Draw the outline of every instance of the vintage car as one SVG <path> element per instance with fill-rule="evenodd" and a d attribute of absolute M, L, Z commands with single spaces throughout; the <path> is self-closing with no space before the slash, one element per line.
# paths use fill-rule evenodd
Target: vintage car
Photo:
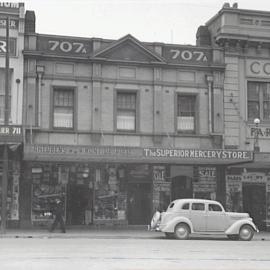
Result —
<path fill-rule="evenodd" d="M 190 234 L 204 234 L 214 235 L 212 234 L 227 235 L 228 239 L 248 241 L 252 239 L 254 235 L 258 230 L 256 226 L 253 222 L 248 213 L 225 212 L 224 208 L 219 202 L 211 200 L 195 199 L 177 199 L 170 203 L 166 211 L 161 213 L 157 211 L 153 216 L 150 227 L 153 230 L 164 232 L 167 238 L 188 239 Z"/>

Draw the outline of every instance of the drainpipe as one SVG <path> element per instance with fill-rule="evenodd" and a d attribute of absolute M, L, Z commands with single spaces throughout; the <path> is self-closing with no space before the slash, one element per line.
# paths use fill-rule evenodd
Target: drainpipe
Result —
<path fill-rule="evenodd" d="M 45 70 L 45 67 L 43 66 L 37 65 L 36 68 L 37 75 L 38 81 L 38 126 L 41 127 L 41 116 L 42 112 L 41 108 L 42 104 L 42 100 L 41 85 L 41 80 Z"/>
<path fill-rule="evenodd" d="M 210 135 L 213 131 L 213 120 L 212 116 L 213 108 L 212 104 L 213 88 L 213 76 L 206 76 L 206 78 L 208 85 L 208 123 L 209 133 Z"/>

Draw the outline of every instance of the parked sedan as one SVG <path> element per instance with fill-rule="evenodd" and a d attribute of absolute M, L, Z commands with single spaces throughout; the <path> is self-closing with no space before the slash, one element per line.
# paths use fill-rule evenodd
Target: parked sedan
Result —
<path fill-rule="evenodd" d="M 164 232 L 168 238 L 184 239 L 188 239 L 190 234 L 211 234 L 227 235 L 228 239 L 248 241 L 252 239 L 254 235 L 258 230 L 256 226 L 253 222 L 248 213 L 225 212 L 223 206 L 217 201 L 197 199 L 177 199 L 179 200 L 172 201 L 165 212 L 156 212 L 153 217 L 150 226 L 152 230 Z"/>

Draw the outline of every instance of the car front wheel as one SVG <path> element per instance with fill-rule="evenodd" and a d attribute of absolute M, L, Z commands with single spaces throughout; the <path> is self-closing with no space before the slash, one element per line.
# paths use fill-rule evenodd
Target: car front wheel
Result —
<path fill-rule="evenodd" d="M 189 238 L 189 234 L 190 232 L 189 228 L 186 224 L 182 223 L 178 224 L 175 228 L 174 235 L 176 239 L 184 240 Z"/>
<path fill-rule="evenodd" d="M 254 229 L 249 225 L 244 225 L 240 228 L 239 235 L 239 239 L 243 241 L 249 241 L 253 238 L 254 234 Z"/>

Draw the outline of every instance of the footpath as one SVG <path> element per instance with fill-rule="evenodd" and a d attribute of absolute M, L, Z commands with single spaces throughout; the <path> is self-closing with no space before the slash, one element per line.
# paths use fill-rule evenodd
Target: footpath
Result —
<path fill-rule="evenodd" d="M 159 232 L 149 231 L 144 226 L 140 228 L 75 228 L 67 228 L 66 233 L 62 233 L 58 228 L 54 232 L 50 232 L 46 229 L 7 229 L 5 233 L 0 233 L 0 240 L 4 238 L 46 238 L 52 238 L 70 239 L 75 238 L 88 239 L 165 239 L 164 234 Z M 259 232 L 254 235 L 253 241 L 270 241 L 270 232 Z M 191 239 L 207 239 L 211 240 L 218 239 L 226 239 L 226 236 L 195 236 L 191 235 Z"/>

